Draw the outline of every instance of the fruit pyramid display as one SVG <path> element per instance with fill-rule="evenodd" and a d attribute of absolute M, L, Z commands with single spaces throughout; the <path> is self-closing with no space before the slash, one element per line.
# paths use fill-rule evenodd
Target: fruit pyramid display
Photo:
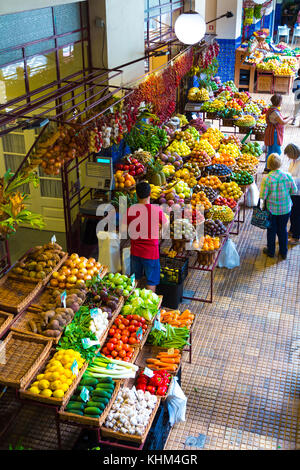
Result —
<path fill-rule="evenodd" d="M 188 161 L 190 162 L 186 162 L 183 166 L 183 169 L 187 169 L 195 178 L 197 178 L 201 176 L 201 172 L 197 163 Z"/>
<path fill-rule="evenodd" d="M 257 142 L 248 142 L 242 146 L 242 153 L 245 154 L 251 154 L 257 157 L 259 157 L 263 152 L 263 151 L 259 143 Z"/>
<path fill-rule="evenodd" d="M 205 220 L 204 225 L 204 235 L 208 235 L 212 237 L 219 237 L 226 233 L 226 228 L 224 224 L 219 220 L 207 219 L 209 220 Z"/>
<path fill-rule="evenodd" d="M 234 217 L 234 213 L 231 208 L 226 205 L 227 206 L 221 206 L 213 205 L 208 214 L 208 219 L 219 220 L 224 223 L 228 223 L 232 221 Z"/>
<path fill-rule="evenodd" d="M 190 147 L 186 144 L 186 142 L 175 139 L 167 148 L 166 151 L 169 152 L 173 153 L 173 152 L 177 153 L 180 157 L 185 157 L 189 155 L 190 155 L 191 151 Z M 191 134 L 187 133 L 191 136 L 192 138 Z"/>
<path fill-rule="evenodd" d="M 197 163 L 197 164 L 199 168 L 204 167 L 211 164 L 212 163 L 211 158 L 204 150 L 199 150 L 198 147 L 198 143 L 196 143 L 191 153 L 190 157 L 188 161 L 193 163 Z"/>
<path fill-rule="evenodd" d="M 195 139 L 191 132 L 185 131 L 181 131 L 177 130 L 174 134 L 175 139 L 179 140 L 177 141 L 182 141 L 186 143 L 187 146 L 191 149 L 193 148 L 195 143 Z"/>
<path fill-rule="evenodd" d="M 204 237 L 200 237 L 200 239 L 199 240 L 195 240 L 192 245 L 194 249 L 207 252 L 214 251 L 220 248 L 220 241 L 219 237 L 212 237 L 209 235 L 205 235 Z"/>
<path fill-rule="evenodd" d="M 241 171 L 236 173 L 232 173 L 231 178 L 230 176 L 231 181 L 235 181 L 238 185 L 243 186 L 252 184 L 254 180 L 253 175 L 252 175 L 248 172 L 244 170 Z"/>
<path fill-rule="evenodd" d="M 237 206 L 237 202 L 232 198 L 226 198 L 222 196 L 218 196 L 214 201 L 214 205 L 223 206 L 227 206 L 231 208 L 233 210 Z"/>
<path fill-rule="evenodd" d="M 196 193 L 202 190 L 210 201 L 211 202 L 218 197 L 218 191 L 214 190 L 212 187 L 206 186 L 199 184 L 197 184 L 193 189 L 193 193 Z"/>
<path fill-rule="evenodd" d="M 120 170 L 117 170 L 114 176 L 115 182 L 115 186 L 116 190 L 127 189 L 129 189 L 135 186 L 136 182 L 133 176 L 128 173 L 128 172 Z"/>
<path fill-rule="evenodd" d="M 207 175 L 226 176 L 230 176 L 231 174 L 231 170 L 228 165 L 227 167 L 226 161 L 224 164 L 214 164 L 206 167 L 204 171 L 204 174 Z M 214 160 L 217 157 L 214 157 L 213 162 Z"/>
<path fill-rule="evenodd" d="M 29 389 L 31 393 L 45 397 L 63 398 L 65 394 L 76 378 L 76 374 L 72 371 L 75 360 L 77 362 L 78 370 L 80 370 L 85 362 L 80 353 L 71 349 L 62 349 L 57 352 L 54 355 L 48 362 L 42 373 L 37 375 L 36 380 L 31 385 Z"/>
<path fill-rule="evenodd" d="M 84 257 L 79 257 L 79 255 L 73 252 L 64 264 L 58 271 L 53 273 L 50 282 L 50 287 L 56 287 L 63 290 L 66 289 L 71 289 L 75 287 L 84 288 L 87 280 L 91 280 L 95 276 L 101 273 L 103 266 L 93 258 L 88 259 Z"/>
<path fill-rule="evenodd" d="M 196 151 L 202 151 L 206 152 L 209 157 L 213 157 L 215 154 L 215 150 L 212 146 L 207 139 L 201 139 L 200 141 L 195 143 L 193 150 L 193 152 Z"/>
<path fill-rule="evenodd" d="M 210 209 L 212 206 L 211 202 L 209 200 L 205 194 L 204 191 L 200 191 L 196 193 L 195 193 L 192 195 L 191 204 L 194 210 L 197 206 L 202 207 L 206 210 Z"/>
<path fill-rule="evenodd" d="M 189 126 L 186 130 L 186 132 L 187 132 L 191 133 L 194 138 L 195 142 L 198 138 L 199 140 L 200 135 L 199 131 L 194 127 L 193 126 Z"/>
<path fill-rule="evenodd" d="M 216 176 L 208 176 L 204 177 L 201 177 L 199 181 L 199 184 L 201 184 L 205 186 L 209 186 L 213 188 L 213 189 L 217 189 L 221 187 L 222 183 L 220 179 Z"/>
<path fill-rule="evenodd" d="M 237 160 L 238 163 L 246 163 L 251 164 L 255 166 L 257 166 L 259 163 L 259 159 L 255 156 L 253 154 L 249 154 L 243 153 Z"/>
<path fill-rule="evenodd" d="M 226 144 L 222 143 L 221 144 L 218 150 L 218 152 L 220 155 L 224 154 L 229 155 L 234 159 L 236 160 L 240 155 L 240 151 L 239 146 L 235 144 L 230 142 Z"/>
<path fill-rule="evenodd" d="M 235 123 L 239 127 L 251 127 L 255 126 L 256 122 L 255 118 L 253 116 L 249 115 L 245 115 L 243 116 L 238 118 Z"/>
<path fill-rule="evenodd" d="M 243 196 L 243 192 L 238 185 L 238 184 L 232 181 L 233 182 L 227 183 L 223 183 L 220 188 L 220 195 L 226 198 L 232 198 L 236 201 L 237 201 Z"/>
<path fill-rule="evenodd" d="M 219 149 L 220 143 L 224 137 L 224 134 L 221 132 L 216 128 L 209 128 L 205 133 L 201 135 L 200 140 L 200 141 L 204 139 L 208 141 L 214 149 L 215 150 Z"/>
<path fill-rule="evenodd" d="M 217 154 L 213 157 L 212 162 L 215 165 L 219 165 L 226 166 L 228 169 L 227 173 L 230 173 L 231 171 L 229 167 L 233 166 L 236 162 L 235 158 L 231 155 L 224 152 L 220 154 Z"/>
<path fill-rule="evenodd" d="M 237 149 L 241 149 L 242 145 L 242 144 L 239 138 L 235 135 L 229 135 L 224 137 L 221 143 L 222 145 L 226 145 L 230 143 L 235 145 L 239 148 Z"/>

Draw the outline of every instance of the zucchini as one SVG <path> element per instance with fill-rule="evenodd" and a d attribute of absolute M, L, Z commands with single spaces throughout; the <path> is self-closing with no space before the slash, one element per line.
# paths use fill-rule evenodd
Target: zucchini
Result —
<path fill-rule="evenodd" d="M 82 416 L 85 414 L 81 411 L 77 409 L 72 409 L 67 411 L 70 413 L 75 414 Z"/>
<path fill-rule="evenodd" d="M 80 403 L 76 401 L 71 401 L 67 404 L 66 409 L 66 410 L 73 409 L 82 410 L 84 407 L 84 402 Z"/>
<path fill-rule="evenodd" d="M 91 399 L 93 402 L 97 402 L 102 403 L 106 406 L 109 402 L 109 399 L 107 398 L 96 396 L 92 395 Z"/>
<path fill-rule="evenodd" d="M 113 392 L 115 387 L 113 386 L 115 385 L 105 384 L 98 384 L 95 389 L 96 390 L 101 390 L 109 392 L 113 393 L 111 392 Z"/>
<path fill-rule="evenodd" d="M 106 398 L 110 399 L 110 398 L 112 394 L 113 393 L 108 393 L 108 392 L 103 390 L 95 389 L 93 392 L 92 396 L 94 397 L 95 396 Z"/>
<path fill-rule="evenodd" d="M 105 408 L 107 406 L 103 403 L 102 402 L 88 401 L 86 405 L 86 407 L 96 407 L 100 409 L 102 412 Z"/>
<path fill-rule="evenodd" d="M 84 414 L 94 415 L 98 415 L 99 416 L 101 414 L 102 410 L 101 410 L 97 407 L 88 407 L 84 409 Z"/>
<path fill-rule="evenodd" d="M 99 378 L 98 380 L 98 384 L 101 383 L 114 383 L 113 379 L 111 378 L 113 377 L 102 377 L 104 378 Z"/>
<path fill-rule="evenodd" d="M 98 379 L 94 378 L 85 378 L 80 381 L 80 387 L 81 385 L 86 386 L 91 386 L 95 387 L 98 383 Z"/>

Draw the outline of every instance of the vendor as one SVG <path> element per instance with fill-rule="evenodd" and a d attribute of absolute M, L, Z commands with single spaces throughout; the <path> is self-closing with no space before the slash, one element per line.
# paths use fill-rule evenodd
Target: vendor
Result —
<path fill-rule="evenodd" d="M 271 105 L 267 111 L 266 116 L 266 120 L 267 126 L 266 128 L 264 142 L 267 149 L 266 165 L 263 173 L 268 173 L 269 171 L 267 167 L 267 161 L 270 154 L 275 153 L 281 155 L 281 147 L 283 142 L 284 132 L 284 126 L 289 122 L 293 120 L 293 117 L 283 117 L 280 111 L 280 107 L 282 102 L 282 95 L 276 94 L 271 97 Z"/>
<path fill-rule="evenodd" d="M 151 186 L 146 182 L 141 182 L 136 185 L 136 192 L 139 203 L 132 206 L 127 210 L 127 219 L 128 233 L 131 240 L 131 263 L 132 271 L 135 275 L 136 280 L 140 280 L 145 273 L 147 281 L 147 288 L 155 292 L 156 288 L 160 281 L 159 239 L 160 226 L 167 223 L 167 219 L 163 212 L 159 206 L 150 204 L 150 200 Z"/>

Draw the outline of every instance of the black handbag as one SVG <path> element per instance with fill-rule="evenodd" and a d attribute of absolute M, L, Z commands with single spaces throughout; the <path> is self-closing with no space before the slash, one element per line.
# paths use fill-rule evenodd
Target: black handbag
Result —
<path fill-rule="evenodd" d="M 259 198 L 257 206 L 253 208 L 253 212 L 251 222 L 251 224 L 257 227 L 262 229 L 266 229 L 270 227 L 270 213 L 265 206 L 262 210 L 260 207 L 260 200 Z"/>

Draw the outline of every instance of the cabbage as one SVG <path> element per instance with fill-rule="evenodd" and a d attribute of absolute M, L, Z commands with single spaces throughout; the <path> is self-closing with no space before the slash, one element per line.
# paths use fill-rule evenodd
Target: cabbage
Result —
<path fill-rule="evenodd" d="M 133 313 L 133 309 L 132 305 L 128 304 L 127 304 L 123 307 L 122 312 L 123 315 L 128 315 Z"/>

